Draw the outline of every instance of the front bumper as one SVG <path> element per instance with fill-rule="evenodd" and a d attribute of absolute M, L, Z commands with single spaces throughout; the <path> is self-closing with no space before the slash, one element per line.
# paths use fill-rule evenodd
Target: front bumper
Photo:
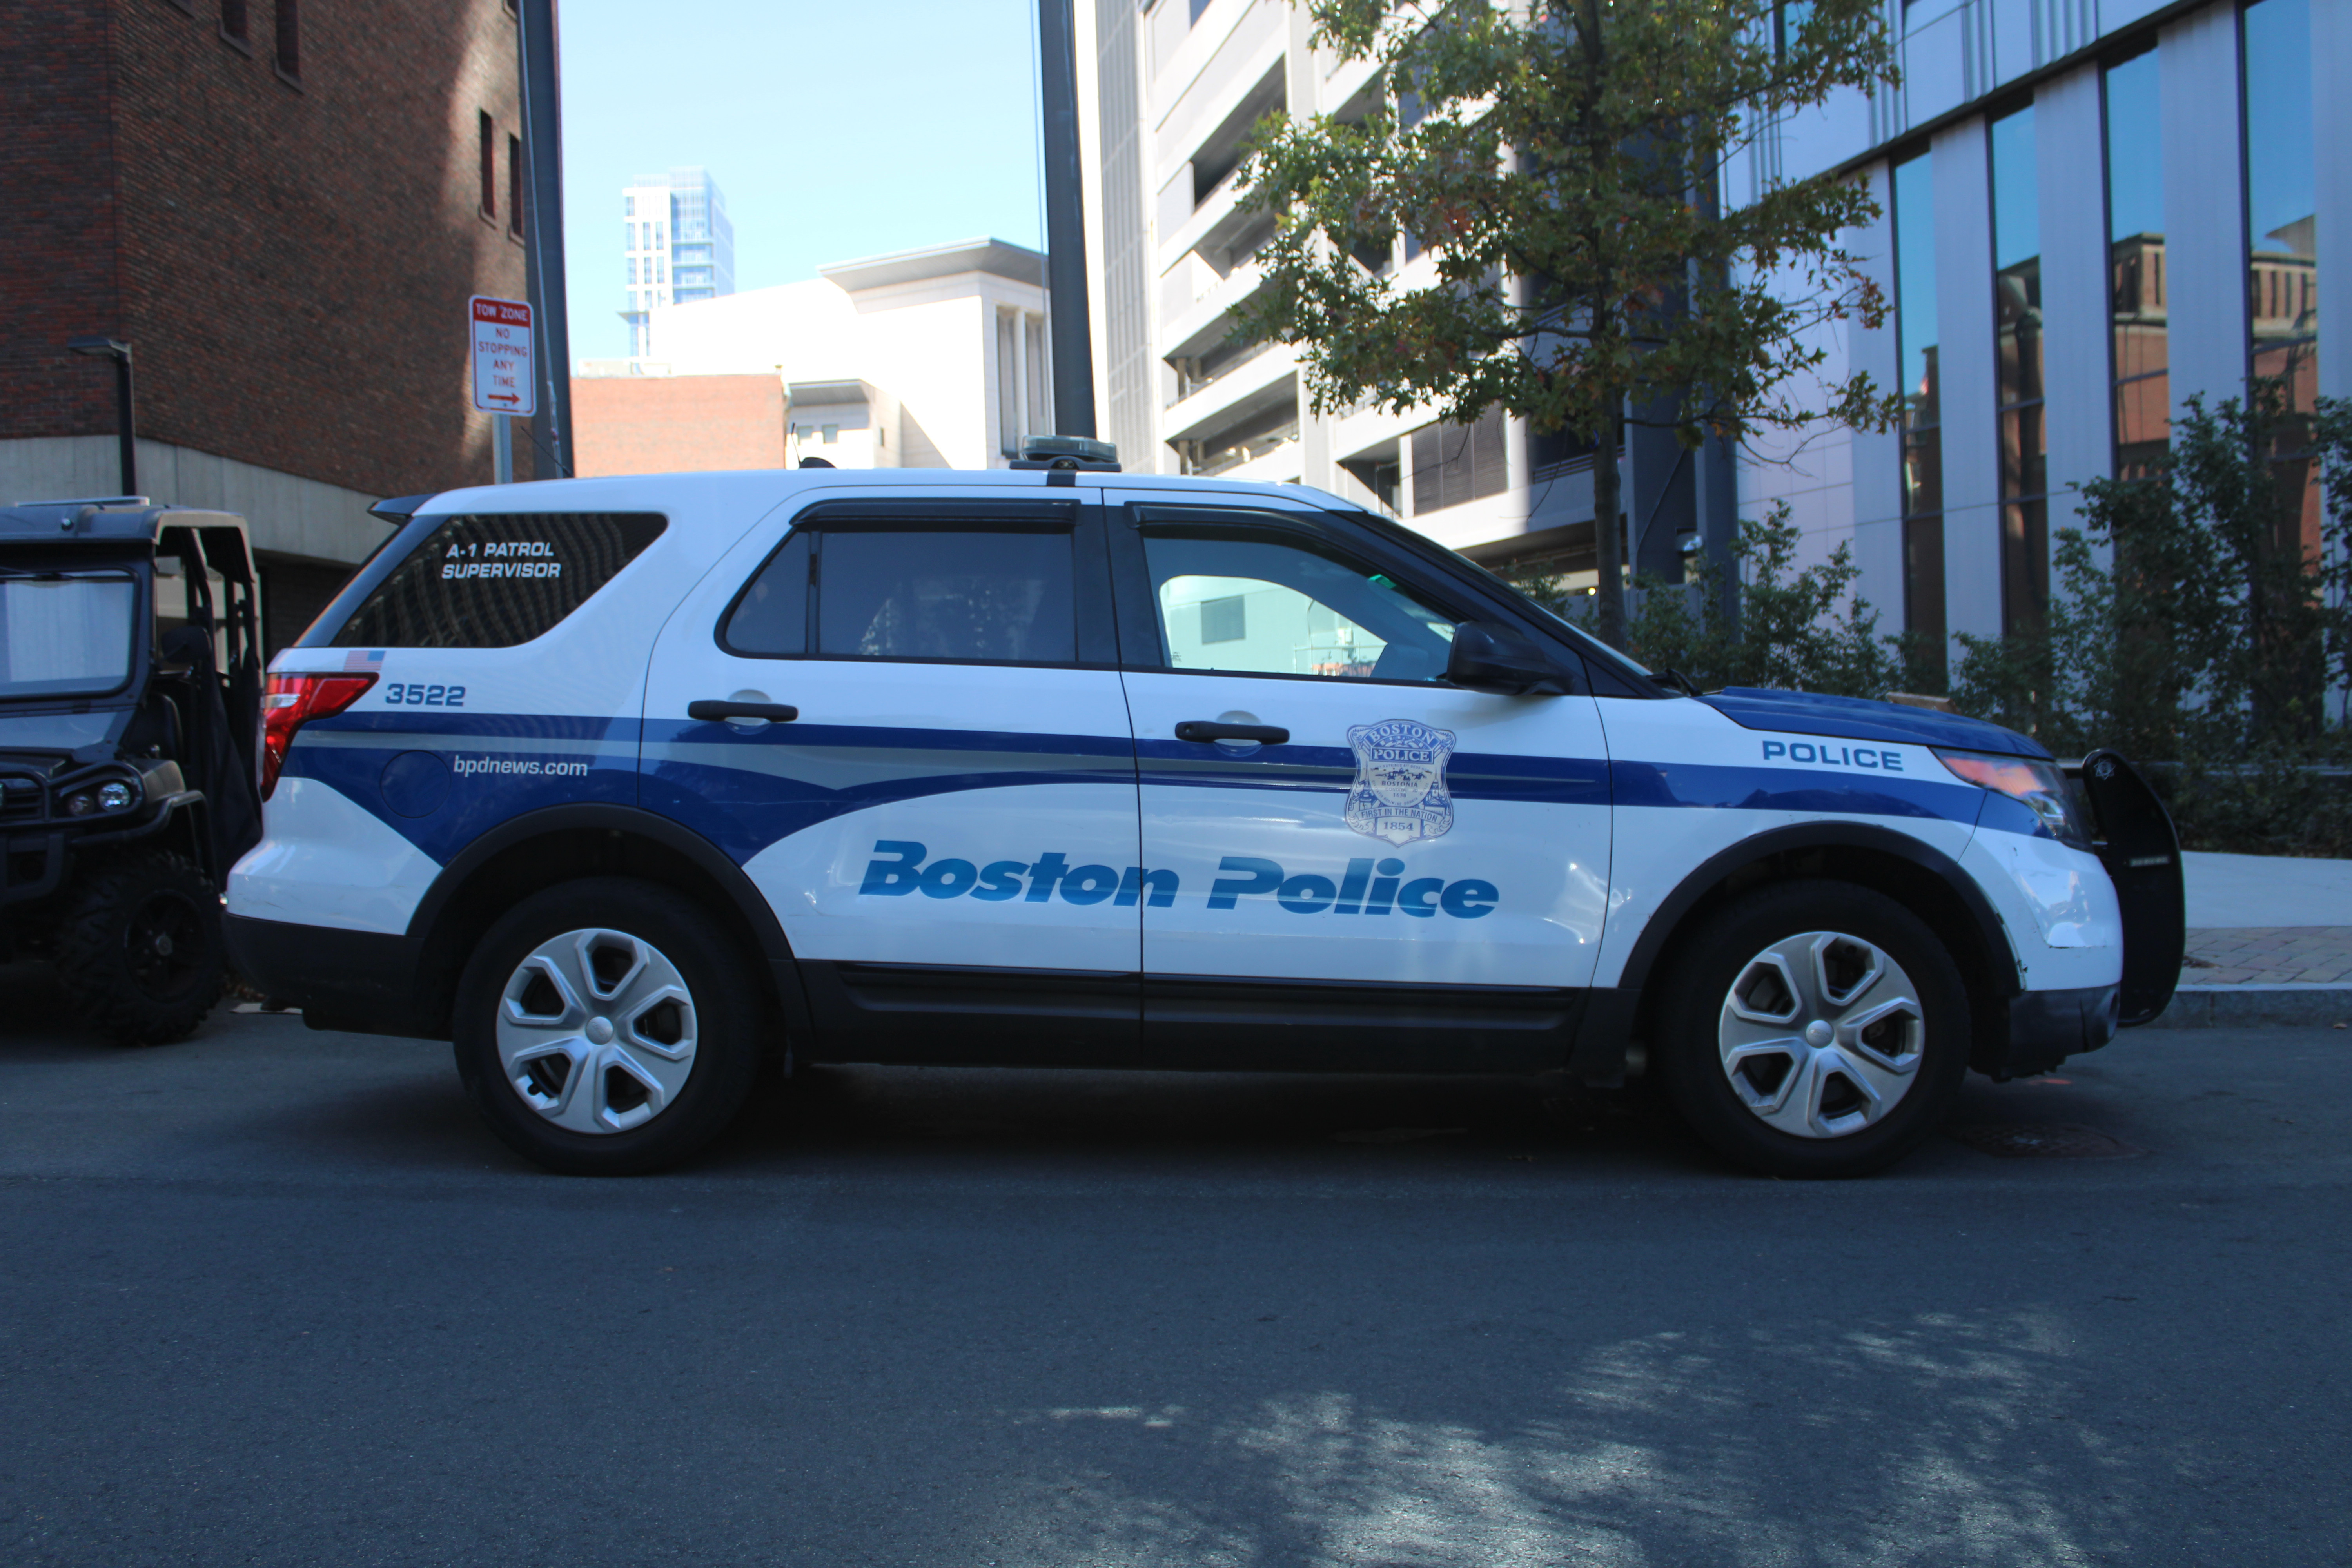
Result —
<path fill-rule="evenodd" d="M 2120 1026 L 2121 986 L 2112 984 L 2086 988 L 2029 992 L 1990 1005 L 2007 1008 L 2005 1025 L 1998 1030 L 1980 1030 L 1971 1066 L 2000 1081 L 2045 1072 L 2071 1056 L 2095 1050 L 2111 1042 Z"/>

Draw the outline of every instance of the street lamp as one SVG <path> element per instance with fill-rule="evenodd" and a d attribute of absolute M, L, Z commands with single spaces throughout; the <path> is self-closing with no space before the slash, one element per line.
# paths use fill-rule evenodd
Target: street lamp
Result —
<path fill-rule="evenodd" d="M 117 395 L 121 493 L 127 497 L 138 494 L 136 466 L 132 384 L 132 349 L 130 342 L 104 335 L 87 335 L 69 338 L 66 346 L 76 354 L 110 359 L 114 362 Z"/>

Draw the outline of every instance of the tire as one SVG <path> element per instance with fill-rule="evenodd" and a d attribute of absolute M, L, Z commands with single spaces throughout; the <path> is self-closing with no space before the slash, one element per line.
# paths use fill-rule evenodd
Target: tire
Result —
<path fill-rule="evenodd" d="M 1745 895 L 1707 919 L 1683 944 L 1665 975 L 1654 1054 L 1666 1092 L 1693 1130 L 1724 1157 L 1762 1173 L 1784 1177 L 1848 1177 L 1877 1172 L 1908 1154 L 1935 1131 L 1950 1110 L 1965 1074 L 1970 1035 L 1969 1000 L 1958 965 L 1927 923 L 1892 898 L 1849 883 L 1807 880 L 1771 885 Z"/>
<path fill-rule="evenodd" d="M 752 961 L 729 931 L 693 900 L 658 884 L 601 877 L 559 885 L 521 901 L 489 929 L 461 976 L 455 1002 L 453 1037 L 460 1079 L 496 1136 L 522 1156 L 555 1173 L 588 1175 L 641 1174 L 684 1162 L 711 1143 L 741 1110 L 761 1064 L 772 1011 L 753 977 Z"/>
<path fill-rule="evenodd" d="M 122 1045 L 159 1045 L 184 1038 L 194 1031 L 222 994 L 226 970 L 219 893 L 194 864 L 176 853 L 145 848 L 90 863 L 68 891 L 57 938 L 54 965 L 77 1009 L 92 1026 Z"/>

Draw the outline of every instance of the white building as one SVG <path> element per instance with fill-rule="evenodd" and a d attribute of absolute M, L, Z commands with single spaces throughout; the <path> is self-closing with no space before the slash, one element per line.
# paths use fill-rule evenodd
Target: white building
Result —
<path fill-rule="evenodd" d="M 643 357 L 649 311 L 668 304 L 709 300 L 734 293 L 734 240 L 722 193 L 704 169 L 677 167 L 666 174 L 643 176 L 621 191 L 625 223 L 624 273 L 626 289 L 622 319 L 630 325 L 630 356 Z"/>
<path fill-rule="evenodd" d="M 1622 457 L 1628 555 L 1639 571 L 1675 575 L 1686 549 L 1723 550 L 1738 521 L 1787 500 L 1813 559 L 1851 540 L 1884 628 L 1990 634 L 2034 626 L 2048 595 L 2050 534 L 2071 522 L 2068 484 L 2131 469 L 2162 449 L 2188 396 L 2239 393 L 2250 368 L 2289 376 L 2302 407 L 2314 393 L 2352 395 L 2352 316 L 2316 312 L 2320 260 L 2352 248 L 2352 3 L 2323 0 L 1886 0 L 1906 84 L 1876 94 L 1851 91 L 1769 132 L 1726 180 L 1727 200 L 1745 201 L 1761 181 L 1838 170 L 1870 180 L 1885 216 L 1847 240 L 1897 308 L 1885 328 L 1827 339 L 1832 375 L 1858 367 L 1912 400 L 1906 432 L 1831 435 L 1758 458 L 1681 452 L 1664 433 L 1634 432 Z M 1301 480 L 1376 503 L 1479 560 L 1589 568 L 1592 555 L 1591 453 L 1543 442 L 1498 416 L 1466 433 L 1375 414 L 1312 416 L 1290 351 L 1228 347 L 1231 309 L 1259 283 L 1252 257 L 1270 220 L 1239 210 L 1231 176 L 1241 138 L 1267 110 L 1341 115 L 1376 87 L 1368 69 L 1311 49 L 1305 9 L 1275 0 L 1080 0 L 1079 89 L 1098 404 L 1128 468 Z M 1424 262 L 1402 247 L 1387 260 L 1409 286 Z"/>
<path fill-rule="evenodd" d="M 1000 468 L 1016 452 L 1022 435 L 1052 430 L 1043 257 L 1002 240 L 980 239 L 823 266 L 816 279 L 703 300 L 655 305 L 649 311 L 641 372 L 673 375 L 773 374 L 790 389 L 790 459 L 820 455 L 840 466 Z M 592 362 L 581 367 L 585 374 L 607 368 Z"/>

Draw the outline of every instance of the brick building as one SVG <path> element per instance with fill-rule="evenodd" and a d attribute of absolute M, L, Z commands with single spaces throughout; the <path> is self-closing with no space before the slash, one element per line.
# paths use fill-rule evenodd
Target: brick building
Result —
<path fill-rule="evenodd" d="M 577 473 L 584 477 L 679 471 L 717 471 L 787 467 L 787 387 L 774 374 L 666 376 L 578 376 L 572 385 Z"/>
<path fill-rule="evenodd" d="M 469 294 L 525 296 L 516 21 L 505 0 L 383 0 L 364 7 L 275 0 L 45 0 L 0 9 L 0 500 L 112 493 L 118 486 L 113 379 L 105 362 L 67 354 L 68 337 L 101 332 L 131 341 L 136 357 L 140 487 L 161 501 L 224 507 L 247 515 L 263 562 L 271 647 L 294 636 L 383 533 L 363 508 L 380 498 L 490 479 L 490 420 L 469 410 L 465 311 Z M 530 442 L 518 423 L 517 477 L 531 474 Z"/>

